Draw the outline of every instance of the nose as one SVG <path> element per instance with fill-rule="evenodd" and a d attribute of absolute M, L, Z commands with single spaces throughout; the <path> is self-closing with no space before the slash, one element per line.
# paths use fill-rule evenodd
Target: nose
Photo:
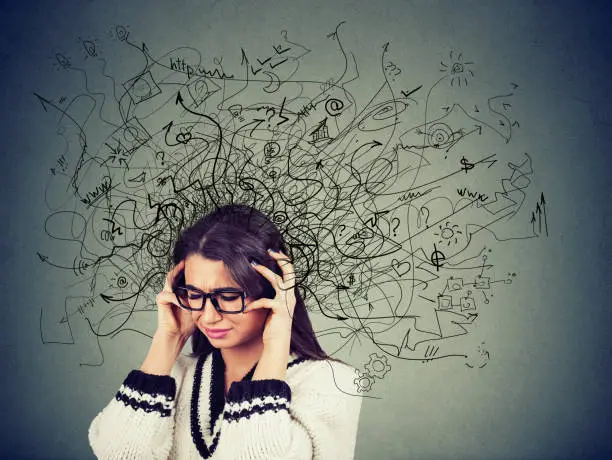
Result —
<path fill-rule="evenodd" d="M 221 314 L 216 310 L 210 298 L 206 298 L 202 310 L 193 312 L 195 322 L 200 319 L 207 324 L 211 324 L 219 321 L 223 318 Z"/>

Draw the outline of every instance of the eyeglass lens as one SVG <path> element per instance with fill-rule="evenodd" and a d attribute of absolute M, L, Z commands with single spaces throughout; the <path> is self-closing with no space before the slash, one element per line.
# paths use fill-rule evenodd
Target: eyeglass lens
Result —
<path fill-rule="evenodd" d="M 238 312 L 242 310 L 243 304 L 243 296 L 240 292 L 232 291 L 218 291 L 210 294 L 209 295 L 213 304 L 216 308 L 226 312 Z M 204 297 L 201 292 L 184 287 L 176 287 L 175 290 L 177 297 L 183 306 L 188 306 L 189 308 L 198 310 L 202 309 Z"/>

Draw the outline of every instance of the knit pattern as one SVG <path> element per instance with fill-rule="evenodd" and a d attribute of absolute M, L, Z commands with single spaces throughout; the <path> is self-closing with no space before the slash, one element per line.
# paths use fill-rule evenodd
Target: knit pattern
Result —
<path fill-rule="evenodd" d="M 115 395 L 115 399 L 130 407 L 135 410 L 142 410 L 147 413 L 152 412 L 157 412 L 161 417 L 169 417 L 175 405 L 174 396 L 176 389 L 175 381 L 167 376 L 157 376 L 149 375 L 137 370 L 132 370 Z"/>
<path fill-rule="evenodd" d="M 277 413 L 280 409 L 289 412 L 289 404 L 291 400 L 291 391 L 288 385 L 284 381 L 274 380 L 262 380 L 253 382 L 235 382 L 231 387 L 227 397 L 227 402 L 225 408 L 224 417 L 229 423 L 238 421 L 242 418 L 248 419 L 254 414 L 262 414 L 269 411 Z"/>
<path fill-rule="evenodd" d="M 180 356 L 168 377 L 152 375 L 135 370 L 131 371 L 111 401 L 93 420 L 89 430 L 89 440 L 95 455 L 101 459 L 150 458 L 154 459 L 269 460 L 343 460 L 353 459 L 360 409 L 362 400 L 354 386 L 354 369 L 338 362 L 303 360 L 291 355 L 285 380 L 251 380 L 256 366 L 240 381 L 232 383 L 226 396 L 224 379 L 225 367 L 220 352 L 216 350 L 207 356 L 198 358 Z"/>

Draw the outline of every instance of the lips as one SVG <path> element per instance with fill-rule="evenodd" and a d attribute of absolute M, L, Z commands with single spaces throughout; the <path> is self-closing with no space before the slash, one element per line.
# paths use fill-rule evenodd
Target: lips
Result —
<path fill-rule="evenodd" d="M 208 337 L 217 339 L 218 338 L 222 338 L 232 329 L 213 329 L 205 328 L 205 332 Z"/>

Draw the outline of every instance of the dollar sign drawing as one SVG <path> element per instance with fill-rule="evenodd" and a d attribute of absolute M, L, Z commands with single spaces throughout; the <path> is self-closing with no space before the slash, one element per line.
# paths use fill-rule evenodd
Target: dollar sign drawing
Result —
<path fill-rule="evenodd" d="M 353 274 L 350 274 L 349 279 L 348 278 L 349 284 L 353 285 L 352 284 L 354 283 L 355 279 Z"/>
<path fill-rule="evenodd" d="M 439 268 L 442 266 L 445 259 L 445 255 L 440 251 L 438 251 L 435 244 L 434 245 L 434 250 L 430 258 L 431 263 L 435 266 L 437 271 L 439 271 Z"/>
<path fill-rule="evenodd" d="M 461 158 L 460 162 L 462 166 L 461 169 L 465 171 L 467 175 L 468 170 L 470 170 L 474 168 L 474 164 L 470 162 L 464 157 Z"/>

